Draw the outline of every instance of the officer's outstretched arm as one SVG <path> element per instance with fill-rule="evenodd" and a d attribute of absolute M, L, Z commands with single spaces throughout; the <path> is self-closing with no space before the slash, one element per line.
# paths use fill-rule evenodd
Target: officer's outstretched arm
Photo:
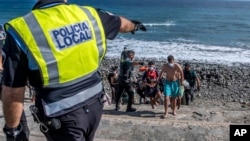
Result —
<path fill-rule="evenodd" d="M 126 33 L 127 32 L 131 32 L 133 35 L 135 31 L 139 30 L 146 31 L 146 27 L 139 21 L 133 20 L 129 20 L 123 17 L 120 17 L 121 21 L 120 32 Z"/>

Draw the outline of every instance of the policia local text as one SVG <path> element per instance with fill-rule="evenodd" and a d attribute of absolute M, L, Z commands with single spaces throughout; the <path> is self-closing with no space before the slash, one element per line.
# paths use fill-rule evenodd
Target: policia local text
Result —
<path fill-rule="evenodd" d="M 57 29 L 51 31 L 52 35 L 53 38 L 58 49 L 62 49 L 67 48 L 78 43 L 81 43 L 91 39 L 91 33 L 90 28 L 87 22 L 83 22 L 79 23 L 71 25 Z"/>

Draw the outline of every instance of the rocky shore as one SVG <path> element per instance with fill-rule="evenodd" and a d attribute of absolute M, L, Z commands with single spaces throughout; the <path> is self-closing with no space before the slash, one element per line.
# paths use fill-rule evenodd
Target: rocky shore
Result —
<path fill-rule="evenodd" d="M 165 119 L 161 119 L 160 117 L 164 112 L 164 108 L 161 104 L 157 109 L 151 109 L 149 105 L 133 105 L 139 110 L 134 113 L 125 113 L 126 105 L 123 105 L 121 111 L 114 111 L 114 104 L 105 106 L 104 114 L 97 133 L 97 137 L 106 139 L 110 139 L 132 141 L 136 140 L 139 141 L 205 141 L 229 141 L 229 126 L 235 124 L 250 125 L 250 65 L 231 65 L 213 64 L 193 62 L 189 62 L 197 73 L 201 81 L 201 87 L 200 91 L 196 91 L 196 96 L 195 101 L 191 106 L 181 105 L 180 109 L 177 112 L 177 116 L 170 115 Z M 106 76 L 108 71 L 111 66 L 119 66 L 119 59 L 105 58 L 102 64 L 101 71 L 104 77 Z M 156 67 L 160 69 L 164 61 L 155 60 Z M 135 67 L 134 72 L 135 75 L 139 75 L 138 67 Z M 186 61 L 178 61 L 179 64 L 183 65 Z M 149 59 L 139 59 L 147 63 Z M 105 82 L 106 88 L 108 91 L 108 86 Z"/>
<path fill-rule="evenodd" d="M 199 92 L 197 94 L 198 97 L 205 100 L 210 99 L 227 102 L 238 102 L 244 104 L 246 104 L 250 102 L 250 65 L 231 65 L 231 66 L 220 64 L 196 63 L 198 62 L 188 62 L 191 63 L 192 67 L 197 73 L 201 81 L 201 88 Z M 115 66 L 115 65 L 119 66 L 119 59 L 109 58 L 105 58 L 102 64 L 101 70 L 102 70 L 105 76 L 111 66 Z M 162 65 L 165 62 L 163 61 L 156 60 L 155 63 L 157 68 L 160 70 Z M 146 65 L 148 61 L 153 59 L 140 59 L 140 61 L 143 61 Z M 134 72 L 135 75 L 138 75 L 138 67 L 135 67 Z M 186 61 L 176 61 L 183 66 L 184 62 Z"/>
<path fill-rule="evenodd" d="M 190 62 L 200 78 L 202 85 L 200 91 L 196 91 L 196 97 L 194 102 L 191 106 L 182 105 L 175 116 L 170 113 L 167 118 L 163 119 L 161 117 L 164 112 L 164 106 L 160 105 L 154 109 L 148 104 L 139 105 L 138 100 L 133 106 L 138 110 L 133 113 L 126 113 L 126 105 L 122 105 L 120 111 L 114 111 L 115 104 L 105 105 L 102 118 L 96 134 L 95 141 L 229 141 L 229 126 L 235 124 L 250 125 L 250 66 L 244 65 L 237 66 L 235 65 L 229 66 L 225 65 L 191 62 Z M 46 140 L 40 131 L 38 124 L 34 123 L 31 115 L 28 106 L 32 104 L 30 100 L 26 100 L 24 108 L 31 132 L 30 141 L 44 141 Z M 106 77 L 111 66 L 119 66 L 119 59 L 105 58 L 100 69 L 103 77 L 105 88 L 110 95 L 109 85 Z M 2 109 L 0 107 L 0 128 L 2 128 L 4 124 Z M 164 61 L 155 60 L 156 67 L 160 69 Z M 5 140 L 4 133 L 0 130 L 0 141 Z M 139 67 L 135 67 L 134 72 L 136 76 L 141 74 L 137 71 Z M 141 59 L 146 65 L 149 59 Z M 184 61 L 177 61 L 182 65 L 186 62 Z"/>

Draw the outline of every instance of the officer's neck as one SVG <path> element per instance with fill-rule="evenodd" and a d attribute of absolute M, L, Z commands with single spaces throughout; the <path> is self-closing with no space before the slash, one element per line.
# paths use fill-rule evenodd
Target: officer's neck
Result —
<path fill-rule="evenodd" d="M 32 10 L 40 8 L 46 5 L 57 3 L 65 3 L 68 1 L 66 0 L 38 0 L 38 1 L 32 9 Z"/>

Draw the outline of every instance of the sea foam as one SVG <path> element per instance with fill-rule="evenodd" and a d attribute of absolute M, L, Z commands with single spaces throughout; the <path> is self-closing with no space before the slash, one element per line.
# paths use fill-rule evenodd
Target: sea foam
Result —
<path fill-rule="evenodd" d="M 109 57 L 119 57 L 124 47 L 134 50 L 137 58 L 154 58 L 158 60 L 166 59 L 168 55 L 172 54 L 175 58 L 177 60 L 193 61 L 202 62 L 214 63 L 223 64 L 227 64 L 227 65 L 240 63 L 241 64 L 250 64 L 250 50 L 242 48 L 237 48 L 222 46 L 218 46 L 206 45 L 193 42 L 189 41 L 185 43 L 183 42 L 178 42 L 172 41 L 168 42 L 150 41 L 137 40 L 133 39 L 128 40 L 124 38 L 118 38 L 107 42 L 108 48 L 106 56 Z"/>

